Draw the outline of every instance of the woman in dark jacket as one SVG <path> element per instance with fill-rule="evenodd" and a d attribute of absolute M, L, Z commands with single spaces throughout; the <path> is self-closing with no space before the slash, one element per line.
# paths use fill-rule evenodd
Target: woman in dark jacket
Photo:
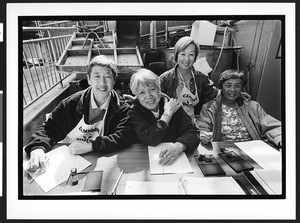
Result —
<path fill-rule="evenodd" d="M 188 115 L 194 120 L 195 115 L 199 114 L 203 104 L 211 100 L 216 97 L 219 93 L 219 89 L 215 87 L 213 82 L 207 75 L 202 73 L 194 68 L 194 64 L 198 58 L 200 51 L 199 45 L 195 42 L 193 38 L 188 36 L 184 36 L 178 40 L 174 47 L 174 58 L 176 63 L 175 67 L 167 71 L 160 75 L 159 79 L 161 86 L 161 91 L 168 95 L 168 96 L 172 98 L 176 98 Z M 244 99 L 249 100 L 251 96 L 244 92 L 241 92 L 241 95 Z"/>
<path fill-rule="evenodd" d="M 130 88 L 137 98 L 133 103 L 129 112 L 130 117 L 133 124 L 134 130 L 137 136 L 141 142 L 151 146 L 155 146 L 160 143 L 165 142 L 172 142 L 171 146 L 163 149 L 159 155 L 160 159 L 159 164 L 164 165 L 168 165 L 174 162 L 181 152 L 197 148 L 199 141 L 199 133 L 197 128 L 192 120 L 185 112 L 176 99 L 171 98 L 161 93 L 158 76 L 149 70 L 145 69 L 140 69 L 137 73 L 133 74 L 130 81 Z"/>
<path fill-rule="evenodd" d="M 176 63 L 175 67 L 169 70 L 162 74 L 159 78 L 161 85 L 161 91 L 165 93 L 172 98 L 176 98 L 182 106 L 185 111 L 193 119 L 195 114 L 199 114 L 201 108 L 204 103 L 214 98 L 218 94 L 219 90 L 215 87 L 213 82 L 209 79 L 208 75 L 204 74 L 197 70 L 193 66 L 197 59 L 200 51 L 198 44 L 196 44 L 193 38 L 188 36 L 185 36 L 178 40 L 174 47 L 174 57 Z"/>

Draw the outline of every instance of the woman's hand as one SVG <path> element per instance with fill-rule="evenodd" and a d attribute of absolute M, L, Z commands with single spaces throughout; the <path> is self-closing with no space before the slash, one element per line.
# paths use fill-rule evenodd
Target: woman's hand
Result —
<path fill-rule="evenodd" d="M 241 92 L 241 98 L 246 101 L 248 101 L 252 98 L 251 97 L 248 93 L 244 92 Z"/>
<path fill-rule="evenodd" d="M 160 160 L 159 158 L 158 164 L 161 165 L 169 165 L 173 163 L 178 157 L 181 153 L 182 152 L 185 150 L 186 146 L 181 143 L 177 142 L 163 148 L 160 153 L 159 156 Z"/>
<path fill-rule="evenodd" d="M 213 133 L 211 132 L 201 131 L 200 134 L 200 139 L 201 143 L 206 144 L 207 144 L 212 141 L 213 137 Z"/>
<path fill-rule="evenodd" d="M 74 155 L 79 154 L 84 154 L 92 151 L 93 150 L 92 147 L 92 143 L 91 143 L 74 142 L 69 145 L 69 149 L 70 153 Z"/>
<path fill-rule="evenodd" d="M 168 102 L 165 98 L 164 113 L 167 115 L 171 117 L 172 117 L 173 114 L 179 109 L 180 105 L 178 101 L 176 100 L 178 99 L 171 98 Z"/>
<path fill-rule="evenodd" d="M 34 172 L 38 170 L 39 168 L 44 169 L 46 168 L 47 158 L 47 157 L 43 149 L 36 149 L 32 151 L 31 151 L 30 155 L 30 159 L 27 166 L 27 171 Z"/>

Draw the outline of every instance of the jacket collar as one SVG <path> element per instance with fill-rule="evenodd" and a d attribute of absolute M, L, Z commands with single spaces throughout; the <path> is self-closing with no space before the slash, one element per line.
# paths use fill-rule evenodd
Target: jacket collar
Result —
<path fill-rule="evenodd" d="M 176 71 L 177 67 L 179 66 L 177 62 L 174 68 L 172 68 L 173 76 L 172 75 L 173 79 L 178 79 L 179 77 Z M 193 71 L 194 76 L 197 76 L 198 75 L 196 71 L 195 70 L 194 66 L 193 65 L 191 68 L 192 73 Z"/>
<path fill-rule="evenodd" d="M 207 103 L 207 106 L 208 110 L 213 111 L 214 111 L 220 106 L 221 106 L 223 98 L 222 94 L 223 93 L 219 94 L 212 100 Z M 240 107 L 244 105 L 247 105 L 248 103 L 247 101 L 242 99 L 240 96 L 238 99 L 237 97 L 236 103 L 237 105 L 235 106 Z"/>
<path fill-rule="evenodd" d="M 89 87 L 85 90 L 83 90 L 83 92 L 81 96 L 77 105 L 77 111 L 85 116 L 87 116 L 89 109 L 89 102 L 90 104 L 92 90 L 91 87 Z M 110 104 L 109 102 L 108 110 L 112 110 L 113 113 L 115 113 L 119 111 L 121 106 L 120 100 L 117 94 L 114 90 L 112 90 L 111 95 Z"/>

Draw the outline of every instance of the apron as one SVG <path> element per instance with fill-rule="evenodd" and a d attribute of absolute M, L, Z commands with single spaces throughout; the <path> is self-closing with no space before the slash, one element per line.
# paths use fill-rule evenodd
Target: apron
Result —
<path fill-rule="evenodd" d="M 191 93 L 191 91 L 186 87 L 185 82 L 180 72 L 178 72 L 182 80 L 183 80 L 184 86 L 182 90 L 177 99 L 182 106 L 186 113 L 193 119 L 194 119 L 194 107 L 199 101 L 199 99 L 197 91 L 196 83 L 194 83 L 195 85 L 195 90 L 196 94 L 195 95 Z M 195 79 L 193 71 L 191 71 L 193 77 L 195 81 Z"/>
<path fill-rule="evenodd" d="M 82 117 L 82 118 L 75 128 L 70 132 L 62 142 L 65 143 L 71 143 L 76 141 L 79 142 L 85 143 L 89 143 L 92 141 L 90 140 L 94 140 L 99 136 L 103 136 L 104 122 L 105 119 L 91 125 L 86 124 L 84 121 L 84 117 Z"/>

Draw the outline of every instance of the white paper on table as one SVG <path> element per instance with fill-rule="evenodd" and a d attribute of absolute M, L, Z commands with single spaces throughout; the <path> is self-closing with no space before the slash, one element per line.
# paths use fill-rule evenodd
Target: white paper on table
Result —
<path fill-rule="evenodd" d="M 89 191 L 80 191 L 78 192 L 73 192 L 65 193 L 53 194 L 53 196 L 72 196 L 79 195 L 77 196 L 92 195 L 99 195 L 100 193 L 101 192 Z M 51 193 L 50 197 L 52 195 Z"/>
<path fill-rule="evenodd" d="M 256 162 L 264 169 L 267 170 L 282 169 L 281 160 L 281 151 L 279 151 L 273 148 L 266 143 L 260 140 L 254 140 L 250 141 L 234 143 L 250 157 Z"/>
<path fill-rule="evenodd" d="M 263 187 L 268 193 L 269 194 L 275 194 L 279 195 L 282 194 L 282 180 L 281 171 L 279 170 L 264 170 L 258 169 L 250 172 L 252 173 L 252 174 L 255 178 Z"/>
<path fill-rule="evenodd" d="M 177 182 L 170 182 L 164 183 L 166 182 L 154 182 L 134 181 L 126 181 L 125 195 L 139 195 L 144 194 L 149 195 L 158 194 L 162 195 L 169 194 L 184 194 L 184 192 Z"/>
<path fill-rule="evenodd" d="M 160 174 L 181 173 L 194 173 L 185 153 L 183 152 L 179 155 L 177 159 L 171 164 L 167 166 L 162 166 L 158 164 L 159 158 L 159 154 L 162 148 L 171 144 L 173 143 L 160 143 L 160 144 L 154 147 L 152 146 L 148 146 L 148 151 L 150 167 L 150 173 L 153 174 Z"/>
<path fill-rule="evenodd" d="M 127 181 L 126 185 L 125 194 L 128 195 L 137 195 L 144 194 L 148 195 L 155 194 L 165 195 L 170 194 L 176 194 L 199 195 L 245 195 L 245 193 L 235 180 L 231 177 L 211 177 L 207 178 L 193 177 L 184 177 L 177 182 L 154 182 L 132 181 Z M 182 183 L 184 184 L 182 187 Z"/>
<path fill-rule="evenodd" d="M 208 177 L 204 178 L 200 177 L 183 177 L 182 180 L 185 186 L 184 187 L 186 191 L 187 194 L 192 195 L 190 194 L 207 195 L 244 195 L 245 193 L 243 190 L 235 180 L 231 177 Z"/>
<path fill-rule="evenodd" d="M 58 185 L 67 180 L 70 174 L 70 170 L 73 168 L 77 168 L 77 172 L 81 172 L 86 168 L 91 165 L 91 163 L 79 155 L 72 155 L 69 151 L 68 146 L 62 146 L 47 153 L 47 155 L 49 158 L 49 164 L 45 172 L 37 176 L 35 180 L 44 191 L 46 193 Z M 23 162 L 23 168 L 26 170 L 27 165 L 29 161 Z M 31 172 L 27 171 L 31 177 L 34 177 L 35 172 Z"/>

